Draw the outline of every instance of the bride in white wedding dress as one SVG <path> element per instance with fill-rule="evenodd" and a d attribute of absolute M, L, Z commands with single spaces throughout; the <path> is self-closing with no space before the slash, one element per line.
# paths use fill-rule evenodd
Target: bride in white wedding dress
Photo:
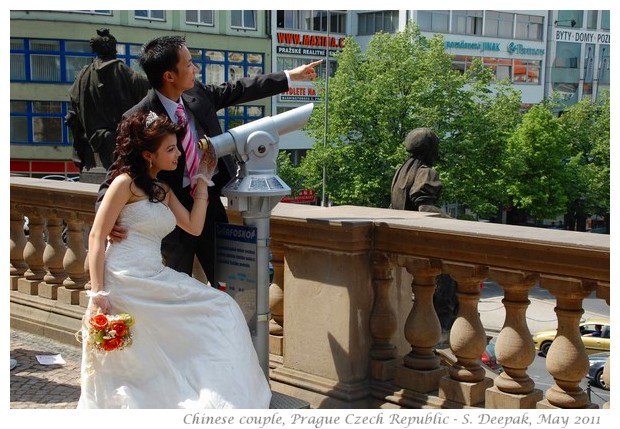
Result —
<path fill-rule="evenodd" d="M 244 316 L 237 304 L 229 295 L 163 265 L 160 248 L 162 239 L 178 225 L 192 234 L 199 234 L 204 223 L 207 201 L 207 187 L 216 164 L 214 152 L 208 150 L 201 162 L 196 178 L 195 201 L 191 213 L 186 210 L 166 185 L 155 180 L 158 170 L 175 170 L 180 153 L 175 133 L 180 129 L 166 117 L 151 113 L 132 116 L 122 122 L 117 145 L 116 177 L 107 192 L 94 220 L 89 240 L 89 264 L 91 280 L 90 300 L 87 315 L 98 311 L 108 314 L 129 313 L 136 322 L 131 328 L 132 345 L 109 352 L 95 351 L 87 344 L 88 329 L 82 328 L 83 343 L 80 408 L 269 408 L 271 393 L 267 379 L 258 361 Z M 109 244 L 106 251 L 106 237 L 117 220 L 128 229 L 127 238 Z"/>

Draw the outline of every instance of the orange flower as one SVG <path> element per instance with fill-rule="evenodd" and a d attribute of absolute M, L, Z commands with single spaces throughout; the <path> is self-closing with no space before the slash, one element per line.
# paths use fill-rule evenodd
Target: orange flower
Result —
<path fill-rule="evenodd" d="M 112 351 L 122 346 L 123 342 L 122 338 L 118 337 L 114 337 L 114 338 L 107 339 L 103 342 L 102 346 L 105 351 Z"/>
<path fill-rule="evenodd" d="M 89 322 L 91 327 L 96 331 L 100 331 L 106 329 L 108 325 L 108 319 L 106 315 L 100 313 L 91 317 Z"/>
<path fill-rule="evenodd" d="M 122 320 L 115 320 L 110 323 L 110 331 L 115 331 L 115 336 L 118 337 L 124 337 L 127 332 L 127 327 L 124 321 Z"/>

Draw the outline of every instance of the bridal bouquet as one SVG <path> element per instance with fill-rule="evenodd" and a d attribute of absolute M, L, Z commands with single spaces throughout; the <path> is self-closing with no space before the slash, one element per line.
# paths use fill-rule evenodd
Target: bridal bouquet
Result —
<path fill-rule="evenodd" d="M 108 315 L 99 313 L 94 315 L 86 315 L 85 328 L 88 332 L 87 345 L 96 350 L 108 352 L 116 350 L 120 350 L 131 345 L 132 337 L 130 328 L 135 322 L 132 316 L 126 313 L 115 315 Z"/>

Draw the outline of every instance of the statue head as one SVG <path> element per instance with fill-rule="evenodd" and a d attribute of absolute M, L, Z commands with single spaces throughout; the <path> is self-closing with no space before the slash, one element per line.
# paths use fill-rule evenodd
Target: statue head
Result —
<path fill-rule="evenodd" d="M 407 151 L 414 157 L 418 158 L 431 167 L 439 158 L 439 137 L 429 128 L 416 128 L 409 132 L 405 139 L 404 144 Z"/>
<path fill-rule="evenodd" d="M 102 28 L 97 30 L 97 36 L 90 39 L 90 43 L 91 47 L 93 53 L 97 54 L 98 57 L 102 59 L 112 59 L 116 58 L 116 44 L 117 42 L 114 36 L 110 34 L 110 30 L 106 28 Z"/>

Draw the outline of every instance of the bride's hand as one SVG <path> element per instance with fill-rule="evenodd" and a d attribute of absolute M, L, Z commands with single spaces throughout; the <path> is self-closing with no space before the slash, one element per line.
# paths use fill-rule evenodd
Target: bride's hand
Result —
<path fill-rule="evenodd" d="M 110 304 L 107 296 L 99 295 L 89 298 L 88 311 L 91 314 L 95 314 L 99 313 L 108 314 L 110 310 Z"/>
<path fill-rule="evenodd" d="M 211 180 L 215 172 L 217 165 L 217 159 L 214 147 L 207 138 L 207 147 L 203 151 L 202 157 L 198 166 L 197 172 L 192 179 L 192 183 L 196 183 L 197 180 L 200 179 L 206 182 L 209 186 L 213 186 L 215 184 Z"/>

